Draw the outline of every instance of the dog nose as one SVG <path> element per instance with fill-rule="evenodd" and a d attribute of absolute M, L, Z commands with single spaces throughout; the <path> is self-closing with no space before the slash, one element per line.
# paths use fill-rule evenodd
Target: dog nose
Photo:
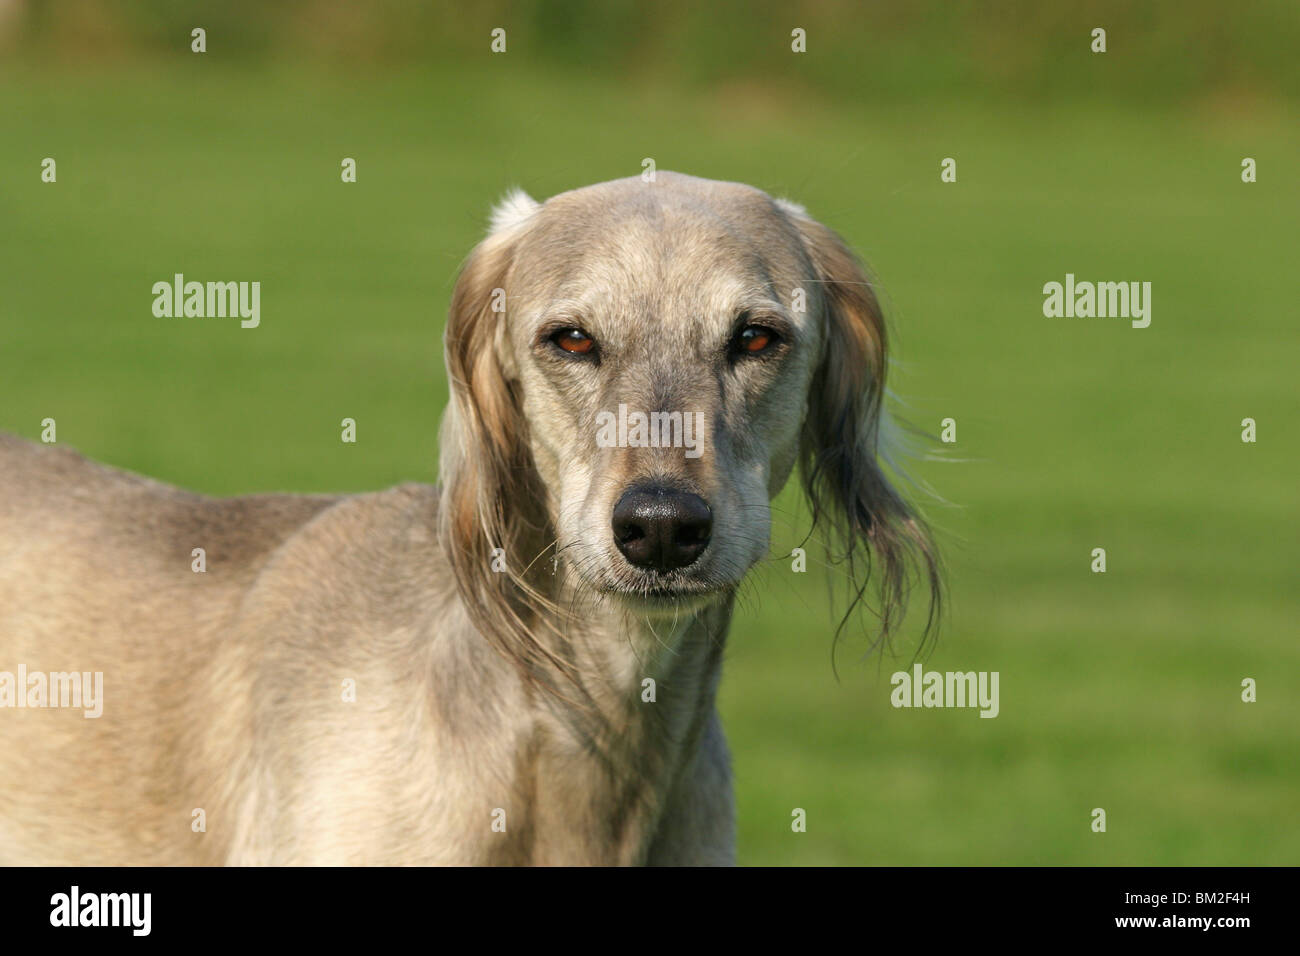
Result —
<path fill-rule="evenodd" d="M 711 535 L 712 513 L 707 503 L 698 495 L 661 488 L 629 489 L 614 506 L 612 524 L 616 545 L 630 563 L 639 567 L 661 571 L 684 567 L 694 562 L 707 546 Z"/>

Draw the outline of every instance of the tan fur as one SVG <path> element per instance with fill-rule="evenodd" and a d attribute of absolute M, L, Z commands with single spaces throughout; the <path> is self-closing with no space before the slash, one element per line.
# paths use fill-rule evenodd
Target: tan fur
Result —
<path fill-rule="evenodd" d="M 927 536 L 876 463 L 886 351 L 882 320 L 866 277 L 841 241 L 798 208 L 752 188 L 659 172 L 655 184 L 629 179 L 564 193 L 540 205 L 517 193 L 496 213 L 493 232 L 470 257 L 454 292 L 445 343 L 452 398 L 442 430 L 442 490 L 414 484 L 360 496 L 259 496 L 215 501 L 95 464 L 69 451 L 0 436 L 0 671 L 103 671 L 103 716 L 58 709 L 0 709 L 0 864 L 728 864 L 735 858 L 729 758 L 714 704 L 734 593 L 748 569 L 768 552 L 769 504 L 800 460 L 820 518 L 837 522 L 849 554 L 866 546 L 879 560 L 887 624 L 905 593 L 906 560 L 918 556 L 938 588 Z M 645 575 L 622 558 L 610 535 L 610 510 L 628 486 L 648 478 L 675 483 L 709 501 L 714 535 L 702 557 L 673 577 L 674 598 L 651 596 Z M 677 448 L 598 448 L 595 415 L 622 403 L 640 410 L 700 410 L 708 422 L 698 459 Z M 778 359 L 729 367 L 724 347 L 742 310 L 786 322 L 792 339 Z M 600 365 L 578 365 L 554 354 L 540 330 L 564 318 L 601 342 Z M 194 547 L 207 550 L 207 573 L 190 570 Z M 807 290 L 807 312 L 792 309 L 794 288 Z M 194 809 L 205 811 L 206 832 L 191 830 Z M 356 702 L 342 700 L 343 681 L 356 681 Z M 490 308 L 495 289 L 505 292 L 505 313 Z M 644 680 L 655 681 L 655 703 L 642 701 Z"/>

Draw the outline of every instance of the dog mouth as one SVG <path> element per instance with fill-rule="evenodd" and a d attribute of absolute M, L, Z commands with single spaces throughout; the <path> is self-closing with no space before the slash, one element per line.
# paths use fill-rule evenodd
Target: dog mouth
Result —
<path fill-rule="evenodd" d="M 629 590 L 615 589 L 608 592 L 618 604 L 628 611 L 641 615 L 672 616 L 695 613 L 717 602 L 723 594 L 723 590 L 695 591 L 679 589 L 660 588 L 656 589 Z"/>
<path fill-rule="evenodd" d="M 629 598 L 640 599 L 648 601 L 669 601 L 700 597 L 708 597 L 717 593 L 722 589 L 706 586 L 661 585 L 657 586 L 636 587 L 616 586 L 607 589 L 607 593 Z"/>
<path fill-rule="evenodd" d="M 655 573 L 637 577 L 642 579 L 623 580 L 607 583 L 599 588 L 602 593 L 631 608 L 642 611 L 660 611 L 671 612 L 697 609 L 717 600 L 734 589 L 734 584 L 709 580 L 680 573 L 664 574 Z"/>

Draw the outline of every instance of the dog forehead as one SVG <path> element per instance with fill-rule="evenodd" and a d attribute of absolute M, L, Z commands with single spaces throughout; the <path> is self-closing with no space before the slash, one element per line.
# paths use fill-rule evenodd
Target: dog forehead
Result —
<path fill-rule="evenodd" d="M 808 270 L 796 229 L 769 196 L 752 187 L 663 173 L 654 184 L 636 178 L 599 184 L 556 196 L 544 203 L 520 243 L 516 257 L 516 277 L 526 286 L 564 298 L 598 295 L 619 297 L 694 298 L 701 307 L 720 300 L 771 290 L 778 280 L 795 279 Z"/>

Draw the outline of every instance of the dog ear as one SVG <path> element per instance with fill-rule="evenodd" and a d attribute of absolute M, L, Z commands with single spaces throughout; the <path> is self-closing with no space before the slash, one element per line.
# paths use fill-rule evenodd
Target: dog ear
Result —
<path fill-rule="evenodd" d="M 533 565 L 548 566 L 543 553 L 551 539 L 545 508 L 545 492 L 532 459 L 525 420 L 509 357 L 510 278 L 515 248 L 538 204 L 522 193 L 514 192 L 493 211 L 493 231 L 470 253 L 454 288 L 444 340 L 450 399 L 441 427 L 439 538 L 470 618 L 481 633 L 531 681 L 564 665 L 538 637 L 539 625 L 553 616 L 538 613 L 545 600 Z"/>
<path fill-rule="evenodd" d="M 865 269 L 837 233 L 808 217 L 801 207 L 779 200 L 778 205 L 799 232 L 811 269 L 816 296 L 809 290 L 808 301 L 821 309 L 824 333 L 822 355 L 809 401 L 800 447 L 800 476 L 812 511 L 813 527 L 830 525 L 826 540 L 831 561 L 845 563 L 851 583 L 851 601 L 840 630 L 863 598 L 874 575 L 881 640 L 887 641 L 905 612 L 915 568 L 928 586 L 930 597 L 926 636 L 938 621 L 942 603 L 942 572 L 930 531 L 886 476 L 880 460 L 891 464 L 889 450 L 881 446 L 885 424 L 886 331 L 883 314 Z"/>

